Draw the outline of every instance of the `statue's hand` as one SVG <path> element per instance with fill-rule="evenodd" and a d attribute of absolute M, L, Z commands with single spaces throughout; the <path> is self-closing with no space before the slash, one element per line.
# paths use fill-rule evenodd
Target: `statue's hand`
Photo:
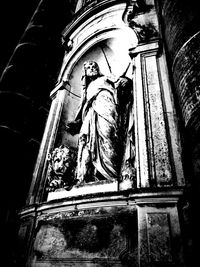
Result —
<path fill-rule="evenodd" d="M 65 130 L 72 135 L 74 135 L 78 133 L 79 133 L 81 125 L 81 120 L 76 120 L 78 121 L 72 121 L 68 122 L 65 126 Z"/>
<path fill-rule="evenodd" d="M 130 85 L 130 79 L 125 77 L 118 77 L 120 78 L 116 81 L 115 86 L 117 88 L 123 88 L 127 86 L 128 85 Z"/>
<path fill-rule="evenodd" d="M 116 91 L 117 89 L 117 94 L 119 102 L 124 105 L 124 104 L 129 102 L 132 101 L 132 80 L 127 77 L 118 77 L 120 78 L 116 81 L 115 85 Z"/>

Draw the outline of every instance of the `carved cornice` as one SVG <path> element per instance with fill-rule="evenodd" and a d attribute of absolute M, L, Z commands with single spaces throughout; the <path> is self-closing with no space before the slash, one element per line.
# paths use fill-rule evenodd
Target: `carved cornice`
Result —
<path fill-rule="evenodd" d="M 153 40 L 153 41 L 146 44 L 140 44 L 135 48 L 129 50 L 129 54 L 131 58 L 133 58 L 137 56 L 139 54 L 150 53 L 151 55 L 153 54 L 157 55 L 161 52 L 162 48 L 162 42 L 161 44 L 160 40 Z"/>

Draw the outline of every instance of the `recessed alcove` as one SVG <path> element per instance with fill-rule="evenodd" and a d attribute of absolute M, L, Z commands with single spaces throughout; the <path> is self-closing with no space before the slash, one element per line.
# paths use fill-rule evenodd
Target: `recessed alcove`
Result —
<path fill-rule="evenodd" d="M 122 37 L 126 35 L 121 36 L 121 31 L 119 31 L 116 38 L 109 38 L 99 42 L 86 51 L 82 57 L 77 61 L 75 61 L 70 70 L 65 72 L 64 77 L 68 78 L 70 86 L 70 91 L 68 91 L 63 108 L 61 119 L 60 130 L 63 133 L 58 136 L 62 139 L 57 138 L 56 143 L 57 146 L 61 144 L 61 143 L 65 143 L 73 146 L 77 146 L 77 134 L 74 138 L 65 132 L 62 131 L 62 122 L 66 122 L 74 119 L 80 104 L 81 95 L 83 88 L 82 81 L 81 79 L 83 75 L 83 63 L 89 60 L 93 60 L 97 62 L 100 68 L 101 73 L 106 76 L 111 77 L 115 76 L 116 78 L 124 74 L 132 80 L 132 75 L 131 60 L 128 51 L 130 44 L 127 44 L 127 40 Z"/>
<path fill-rule="evenodd" d="M 73 135 L 70 134 L 66 131 L 65 126 L 69 121 L 73 121 L 80 106 L 81 100 L 81 96 L 83 92 L 83 83 L 82 78 L 84 74 L 83 67 L 84 62 L 91 60 L 97 62 L 99 66 L 101 74 L 114 81 L 121 77 L 127 77 L 132 81 L 132 72 L 133 66 L 129 55 L 129 51 L 138 41 L 134 31 L 124 25 L 122 28 L 115 28 L 105 32 L 101 31 L 92 38 L 88 38 L 81 49 L 76 49 L 72 54 L 66 62 L 65 66 L 63 68 L 61 76 L 67 81 L 67 86 L 65 89 L 65 96 L 63 100 L 61 113 L 58 126 L 55 140 L 54 149 L 63 145 L 71 148 L 77 151 L 78 139 L 79 134 Z M 119 179 L 112 182 L 104 181 L 93 182 L 84 184 L 84 186 L 75 186 L 69 190 L 61 189 L 48 193 L 47 200 L 57 199 L 91 193 L 108 192 L 114 192 L 119 190 L 120 184 Z M 123 190 L 132 187 L 132 183 L 127 180 L 121 188 Z"/>

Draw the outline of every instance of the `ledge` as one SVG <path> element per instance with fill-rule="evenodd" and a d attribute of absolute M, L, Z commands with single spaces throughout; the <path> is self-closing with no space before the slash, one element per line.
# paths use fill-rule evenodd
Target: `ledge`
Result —
<path fill-rule="evenodd" d="M 35 204 L 30 206 L 26 206 L 19 211 L 18 214 L 22 219 L 22 217 L 38 215 L 57 212 L 78 210 L 85 209 L 89 209 L 101 207 L 116 206 L 138 205 L 149 204 L 164 204 L 168 205 L 175 204 L 181 199 L 184 194 L 184 188 L 159 188 L 153 190 L 151 189 L 131 189 L 123 191 L 111 192 L 101 192 L 69 197 L 58 199 L 54 199 L 50 201 L 43 202 L 39 204 Z"/>

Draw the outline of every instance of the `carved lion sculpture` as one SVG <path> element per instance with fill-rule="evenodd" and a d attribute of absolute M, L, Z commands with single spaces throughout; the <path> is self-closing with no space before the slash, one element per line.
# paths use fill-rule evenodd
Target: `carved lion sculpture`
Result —
<path fill-rule="evenodd" d="M 75 176 L 76 164 L 77 152 L 74 148 L 64 145 L 59 146 L 59 147 L 54 149 L 48 156 L 49 165 L 47 177 L 47 190 L 48 192 L 53 191 L 55 191 L 62 188 L 69 190 L 76 184 L 76 180 Z"/>

